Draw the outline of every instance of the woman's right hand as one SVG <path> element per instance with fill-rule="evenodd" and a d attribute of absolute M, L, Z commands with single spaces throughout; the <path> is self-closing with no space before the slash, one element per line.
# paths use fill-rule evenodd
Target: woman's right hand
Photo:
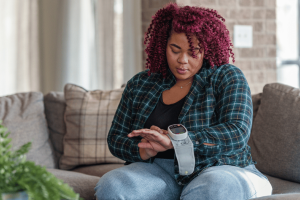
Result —
<path fill-rule="evenodd" d="M 146 160 L 157 155 L 158 152 L 152 149 L 146 148 L 139 148 L 140 157 L 144 160 Z M 147 140 L 143 138 L 141 141 L 141 142 L 145 143 L 149 143 L 149 141 L 147 141 Z"/>
<path fill-rule="evenodd" d="M 142 148 L 140 147 L 139 149 L 140 155 L 143 160 L 146 160 L 152 157 L 156 156 L 159 151 L 156 151 L 154 147 L 153 149 L 147 148 Z M 165 134 L 165 135 L 169 133 L 165 130 L 159 128 L 159 127 L 152 125 L 150 128 L 150 130 L 154 130 L 160 133 L 161 134 Z M 143 138 L 141 141 L 141 143 L 146 143 L 146 147 L 147 146 L 153 146 L 153 141 L 152 143 L 147 140 L 148 139 Z M 158 149 L 160 149 L 159 147 Z M 148 145 L 147 144 L 148 142 Z"/>

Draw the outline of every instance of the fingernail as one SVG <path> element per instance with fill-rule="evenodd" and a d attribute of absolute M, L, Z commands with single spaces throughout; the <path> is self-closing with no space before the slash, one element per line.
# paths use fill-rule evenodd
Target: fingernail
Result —
<path fill-rule="evenodd" d="M 164 132 L 160 130 L 159 132 L 162 134 Z"/>

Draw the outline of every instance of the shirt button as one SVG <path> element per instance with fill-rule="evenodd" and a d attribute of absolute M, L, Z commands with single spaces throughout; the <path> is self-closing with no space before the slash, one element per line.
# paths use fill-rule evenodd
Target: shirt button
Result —
<path fill-rule="evenodd" d="M 198 140 L 197 142 L 196 140 L 196 144 L 199 144 Z"/>
<path fill-rule="evenodd" d="M 180 182 L 177 184 L 182 185 L 182 183 Z"/>
<path fill-rule="evenodd" d="M 179 167 L 177 166 L 179 165 L 175 165 L 175 168 Z"/>

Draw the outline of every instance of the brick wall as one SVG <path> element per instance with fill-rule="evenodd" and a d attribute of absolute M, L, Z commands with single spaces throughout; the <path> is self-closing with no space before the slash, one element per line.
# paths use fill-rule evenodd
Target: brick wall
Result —
<path fill-rule="evenodd" d="M 235 58 L 236 62 L 234 64 L 242 70 L 246 77 L 251 89 L 252 95 L 262 91 L 263 87 L 266 83 L 277 82 L 276 71 L 276 0 L 174 0 L 171 2 L 176 2 L 181 5 L 200 6 L 215 9 L 226 19 L 226 24 L 232 38 L 234 25 L 251 25 L 253 28 L 253 48 L 234 48 Z M 142 0 L 142 31 L 145 32 L 151 20 L 151 16 L 155 14 L 155 12 L 167 3 L 171 1 L 167 0 Z M 143 59 L 145 64 L 145 53 Z"/>

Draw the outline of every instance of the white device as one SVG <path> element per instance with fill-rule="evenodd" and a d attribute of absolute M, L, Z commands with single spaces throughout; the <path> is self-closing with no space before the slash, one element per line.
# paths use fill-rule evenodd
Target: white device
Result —
<path fill-rule="evenodd" d="M 193 144 L 190 138 L 189 138 L 187 129 L 181 124 L 173 124 L 168 127 L 168 135 L 173 145 L 178 162 L 179 166 L 179 171 L 180 175 L 189 175 L 193 173 L 194 171 L 195 165 L 195 161 Z"/>

